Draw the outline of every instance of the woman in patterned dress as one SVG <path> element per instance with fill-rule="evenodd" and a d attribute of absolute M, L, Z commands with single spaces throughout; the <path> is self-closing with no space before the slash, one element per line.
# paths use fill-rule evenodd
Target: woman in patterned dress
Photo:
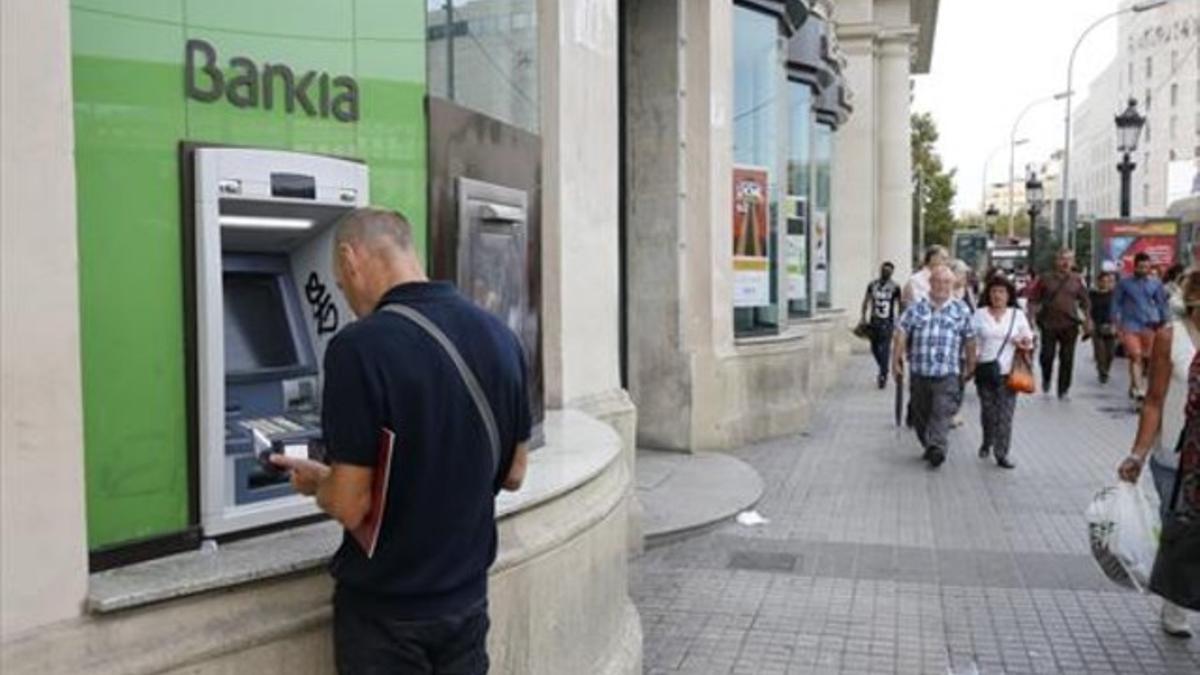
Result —
<path fill-rule="evenodd" d="M 1200 342 L 1200 270 L 1191 270 L 1185 277 L 1181 286 L 1182 306 L 1175 320 L 1156 331 L 1150 358 L 1149 390 L 1139 419 L 1138 429 L 1130 455 L 1119 465 L 1118 474 L 1121 479 L 1136 482 L 1148 458 L 1164 514 L 1170 511 L 1200 516 L 1200 353 L 1195 348 Z M 1188 638 L 1192 635 L 1186 611 L 1164 599 L 1161 619 L 1164 632 L 1175 637 Z M 1177 474 L 1182 479 L 1179 497 L 1175 504 L 1170 503 Z"/>

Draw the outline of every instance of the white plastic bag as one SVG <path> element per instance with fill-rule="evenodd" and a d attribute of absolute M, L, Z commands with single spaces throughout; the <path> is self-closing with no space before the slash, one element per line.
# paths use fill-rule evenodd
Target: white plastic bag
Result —
<path fill-rule="evenodd" d="M 1138 484 L 1121 481 L 1115 486 L 1106 488 L 1097 493 L 1086 512 L 1090 542 L 1093 556 L 1107 577 L 1120 585 L 1143 592 L 1147 587 L 1155 558 L 1161 526 L 1158 512 Z"/>

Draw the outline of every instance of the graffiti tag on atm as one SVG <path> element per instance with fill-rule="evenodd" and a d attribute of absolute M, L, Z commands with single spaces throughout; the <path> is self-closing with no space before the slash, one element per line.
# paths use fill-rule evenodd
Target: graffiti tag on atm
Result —
<path fill-rule="evenodd" d="M 318 335 L 324 335 L 335 332 L 338 328 L 339 322 L 338 309 L 326 285 L 315 271 L 309 274 L 305 288 L 306 298 L 312 310 L 317 329 Z"/>
<path fill-rule="evenodd" d="M 185 92 L 190 99 L 206 103 L 216 102 L 223 96 L 237 108 L 251 108 L 261 106 L 266 110 L 273 110 L 279 86 L 282 82 L 283 102 L 287 114 L 295 112 L 297 105 L 310 117 L 333 118 L 342 122 L 356 122 L 359 118 L 359 88 L 355 79 L 344 75 L 333 77 L 323 72 L 309 71 L 299 76 L 287 65 L 275 63 L 263 63 L 261 69 L 249 57 L 235 56 L 228 60 L 227 73 L 218 68 L 219 57 L 215 47 L 207 41 L 192 39 L 185 44 Z"/>

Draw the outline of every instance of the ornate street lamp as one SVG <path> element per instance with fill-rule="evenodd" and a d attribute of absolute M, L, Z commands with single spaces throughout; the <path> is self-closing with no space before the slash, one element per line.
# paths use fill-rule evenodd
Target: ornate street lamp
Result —
<path fill-rule="evenodd" d="M 1130 98 L 1126 109 L 1114 118 L 1117 129 L 1118 151 L 1122 156 L 1122 162 L 1116 166 L 1121 176 L 1120 209 L 1121 218 L 1129 218 L 1131 211 L 1131 175 L 1137 165 L 1131 159 L 1132 154 L 1136 151 L 1142 130 L 1147 119 L 1137 112 L 1137 99 Z"/>

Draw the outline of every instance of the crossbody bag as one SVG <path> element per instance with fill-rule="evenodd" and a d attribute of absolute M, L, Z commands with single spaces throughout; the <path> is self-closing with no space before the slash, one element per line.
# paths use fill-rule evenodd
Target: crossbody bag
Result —
<path fill-rule="evenodd" d="M 487 434 L 490 452 L 492 475 L 496 476 L 499 470 L 501 457 L 499 432 L 493 411 L 477 378 L 447 335 L 423 314 L 407 305 L 396 303 L 385 305 L 382 309 L 405 318 L 420 328 L 435 341 L 452 361 L 464 385 L 468 391 Z"/>
<path fill-rule="evenodd" d="M 1045 301 L 1039 303 L 1036 319 L 1040 327 L 1045 321 L 1046 315 L 1057 300 L 1060 293 L 1073 281 L 1073 277 L 1068 274 L 1068 277 L 1056 287 L 1054 292 L 1049 295 L 1049 300 Z M 1078 312 L 1079 312 L 1077 303 L 1073 303 L 1072 311 L 1069 317 L 1074 324 L 1081 324 L 1085 322 L 1079 317 Z"/>

